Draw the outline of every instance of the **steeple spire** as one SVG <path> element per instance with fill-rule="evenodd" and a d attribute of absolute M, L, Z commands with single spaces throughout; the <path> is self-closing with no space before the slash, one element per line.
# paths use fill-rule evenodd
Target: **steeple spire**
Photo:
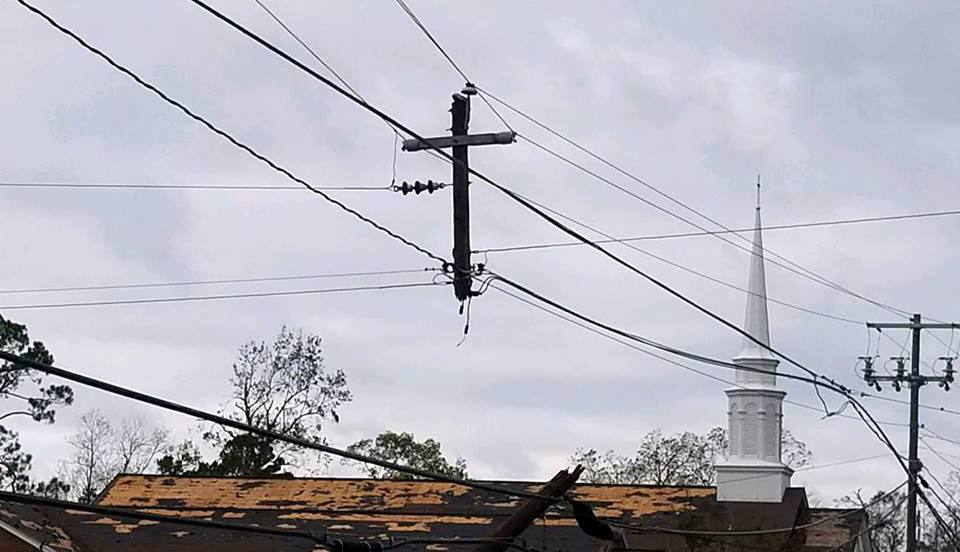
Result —
<path fill-rule="evenodd" d="M 765 345 L 770 344 L 763 246 L 760 198 L 760 178 L 758 174 L 757 185 L 757 200 L 752 250 L 748 283 L 748 291 L 744 329 L 748 334 Z M 768 359 L 772 357 L 767 350 L 744 336 L 742 348 L 736 359 Z"/>
<path fill-rule="evenodd" d="M 717 499 L 721 501 L 780 502 L 794 472 L 782 462 L 781 444 L 782 402 L 786 393 L 776 389 L 776 371 L 779 361 L 762 346 L 770 343 L 762 237 L 760 198 L 760 181 L 758 176 L 754 235 L 750 267 L 744 331 L 753 339 L 744 337 L 740 352 L 734 359 L 734 363 L 744 368 L 736 372 L 736 387 L 725 390 L 729 404 L 727 413 L 729 442 L 726 459 L 717 465 Z"/>

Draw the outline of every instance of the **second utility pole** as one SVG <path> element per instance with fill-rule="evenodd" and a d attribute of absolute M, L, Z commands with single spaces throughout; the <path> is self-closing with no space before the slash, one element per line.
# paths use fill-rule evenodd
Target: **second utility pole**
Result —
<path fill-rule="evenodd" d="M 865 363 L 863 376 L 868 385 L 872 385 L 879 391 L 881 381 L 890 381 L 898 392 L 901 388 L 901 383 L 908 382 L 910 391 L 910 406 L 908 464 L 909 474 L 908 479 L 906 552 L 917 552 L 917 504 L 918 478 L 922 465 L 918 457 L 919 421 L 919 403 L 920 387 L 930 382 L 938 382 L 941 387 L 948 391 L 954 380 L 953 357 L 941 357 L 946 363 L 946 368 L 943 376 L 923 376 L 920 371 L 921 357 L 921 332 L 925 329 L 957 329 L 960 325 L 953 323 L 922 323 L 921 314 L 914 314 L 909 323 L 867 323 L 867 328 L 881 330 L 886 329 L 910 329 L 912 333 L 911 369 L 909 375 L 905 374 L 903 357 L 893 357 L 897 362 L 896 375 L 876 376 L 873 366 L 874 357 L 860 357 Z"/>

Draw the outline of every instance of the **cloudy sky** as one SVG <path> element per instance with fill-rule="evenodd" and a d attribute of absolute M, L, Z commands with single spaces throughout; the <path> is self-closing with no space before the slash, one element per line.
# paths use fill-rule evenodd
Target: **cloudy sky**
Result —
<path fill-rule="evenodd" d="M 954 2 L 729 2 L 682 7 L 674 3 L 440 2 L 410 0 L 410 5 L 474 82 L 621 165 L 650 184 L 732 228 L 752 225 L 756 174 L 762 174 L 765 224 L 778 224 L 958 208 L 958 38 L 954 29 L 960 9 Z M 465 457 L 474 477 L 540 479 L 551 477 L 579 446 L 629 453 L 649 430 L 702 432 L 725 422 L 724 385 L 601 338 L 492 290 L 473 302 L 469 337 L 460 347 L 464 321 L 449 287 L 164 304 L 15 310 L 8 307 L 52 303 L 311 289 L 429 281 L 431 274 L 413 274 L 220 286 L 0 295 L 0 313 L 28 325 L 65 367 L 209 410 L 224 400 L 236 347 L 248 340 L 271 340 L 284 324 L 323 336 L 327 365 L 345 370 L 355 399 L 328 430 L 329 441 L 342 446 L 391 428 L 439 439 L 448 453 Z M 0 187 L 1 290 L 431 268 L 436 264 L 305 191 L 24 189 Z M 393 175 L 394 137 L 384 124 L 186 2 L 47 2 L 37 5 L 125 65 L 316 186 L 388 186 Z M 287 186 L 287 181 L 112 69 L 11 0 L 1 3 L 0 181 Z M 303 2 L 269 0 L 268 4 L 366 98 L 425 136 L 446 133 L 450 95 L 464 83 L 393 1 Z M 767 250 L 872 299 L 942 320 L 954 317 L 959 260 L 951 244 L 959 219 L 940 218 L 767 232 Z M 707 355 L 730 359 L 741 344 L 738 336 L 586 247 L 489 253 L 489 267 L 589 314 L 634 332 Z M 610 235 L 637 236 L 689 231 L 692 227 L 561 162 L 523 140 L 513 145 L 473 149 L 471 165 L 505 185 Z M 771 304 L 772 341 L 802 363 L 861 390 L 853 366 L 869 345 L 863 323 L 840 322 Z M 446 255 L 451 246 L 449 190 L 423 198 L 380 191 L 331 191 L 337 198 L 421 245 Z M 193 421 L 77 387 L 77 400 L 52 427 L 17 421 L 39 477 L 53 474 L 81 413 L 95 407 L 116 418 L 138 414 L 189 437 Z M 483 183 L 473 185 L 473 244 L 476 249 L 564 241 L 568 238 Z M 810 446 L 818 465 L 884 454 L 884 447 L 858 422 L 786 404 L 785 425 Z M 746 286 L 749 254 L 710 236 L 638 242 L 644 250 L 737 286 Z M 885 311 L 768 263 L 769 297 L 859 322 L 892 320 Z M 740 322 L 746 296 L 620 245 L 611 250 L 726 318 Z M 903 478 L 891 457 L 798 473 L 793 481 L 827 500 L 859 489 L 890 488 Z M 669 211 L 696 217 L 502 108 L 515 129 Z M 215 2 L 216 6 L 310 64 L 317 65 L 253 2 Z M 397 154 L 397 180 L 449 180 L 449 166 L 422 153 Z M 923 423 L 944 437 L 960 438 L 958 416 L 926 411 Z M 478 101 L 470 124 L 474 132 L 505 130 L 503 124 Z M 903 423 L 906 407 L 867 399 L 878 419 Z M 811 406 L 817 400 L 807 385 L 786 381 L 787 398 Z M 957 399 L 930 385 L 922 393 L 925 404 L 950 406 Z M 947 352 L 941 343 L 925 337 L 927 363 Z M 925 450 L 928 466 L 943 477 L 950 467 Z M 906 447 L 905 428 L 886 426 L 891 438 Z M 960 456 L 960 447 L 930 440 L 939 452 Z M 900 348 L 882 339 L 879 354 L 892 357 Z"/>

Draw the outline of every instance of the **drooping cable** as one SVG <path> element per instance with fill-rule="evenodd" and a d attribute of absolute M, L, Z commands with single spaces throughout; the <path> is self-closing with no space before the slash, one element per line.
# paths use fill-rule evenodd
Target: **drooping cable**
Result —
<path fill-rule="evenodd" d="M 669 357 L 651 351 L 631 342 L 606 333 L 588 324 L 545 307 L 518 294 L 498 286 L 494 283 L 488 286 L 496 291 L 548 314 L 609 340 L 682 369 L 726 385 L 737 387 L 744 387 L 734 381 L 717 376 L 711 373 L 674 360 Z M 788 399 L 784 399 L 783 403 L 823 414 L 822 407 L 813 406 Z M 878 421 L 882 425 L 901 428 L 909 427 L 908 423 L 885 421 Z M 839 413 L 835 416 L 863 422 L 860 416 Z"/>
<path fill-rule="evenodd" d="M 450 483 L 510 496 L 554 501 L 553 497 L 524 491 L 511 489 L 420 469 L 338 448 L 324 444 L 262 428 L 223 416 L 184 405 L 84 375 L 52 365 L 39 362 L 0 350 L 0 358 L 19 368 L 26 368 L 64 379 L 89 387 L 226 427 L 272 440 L 279 441 L 362 463 L 370 464 L 416 477 Z"/>

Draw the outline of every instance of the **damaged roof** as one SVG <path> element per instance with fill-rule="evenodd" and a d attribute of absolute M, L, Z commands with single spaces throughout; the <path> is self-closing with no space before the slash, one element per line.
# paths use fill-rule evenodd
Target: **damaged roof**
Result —
<path fill-rule="evenodd" d="M 169 522 L 161 522 L 122 516 L 107 516 L 84 511 L 46 506 L 36 506 L 0 501 L 0 550 L 7 552 L 127 552 L 135 550 L 148 550 L 152 552 L 210 552 L 227 549 L 233 552 L 271 552 L 280 550 L 292 552 L 318 552 L 325 549 L 316 545 L 315 541 L 299 537 L 283 537 L 236 532 L 224 529 L 201 528 Z"/>
<path fill-rule="evenodd" d="M 454 484 L 433 481 L 326 478 L 253 478 L 173 477 L 154 475 L 121 475 L 100 495 L 99 506 L 130 508 L 153 513 L 310 532 L 320 535 L 391 539 L 489 537 L 524 501 Z M 811 518 L 803 488 L 789 488 L 781 504 L 717 502 L 714 487 L 578 484 L 569 492 L 572 497 L 590 505 L 598 517 L 648 527 L 698 531 L 747 531 L 786 527 L 809 522 Z M 831 521 L 808 533 L 801 531 L 746 537 L 693 537 L 645 531 L 630 538 L 640 548 L 656 550 L 719 550 L 728 545 L 765 550 L 794 550 L 808 552 L 841 545 L 857 533 L 862 522 L 862 517 Z M 561 551 L 601 550 L 605 544 L 584 534 L 568 512 L 553 510 L 526 530 L 520 539 L 533 547 Z M 517 491 L 538 492 L 543 483 L 501 481 L 494 484 Z M 836 515 L 840 510 L 815 510 L 825 516 Z M 448 550 L 450 545 L 430 545 L 431 550 Z"/>
<path fill-rule="evenodd" d="M 488 491 L 440 482 L 411 480 L 176 477 L 149 475 L 119 475 L 100 497 L 97 506 L 179 518 L 295 532 L 302 536 L 276 536 L 236 532 L 225 528 L 188 526 L 168 521 L 142 520 L 126 515 L 102 515 L 64 507 L 36 506 L 0 502 L 0 549 L 12 552 L 36 551 L 42 543 L 48 552 L 115 552 L 137 550 L 164 552 L 265 552 L 269 551 L 310 552 L 322 550 L 311 537 L 355 541 L 367 539 L 397 543 L 415 539 L 487 538 L 525 502 Z M 781 503 L 745 503 L 717 502 L 714 487 L 577 484 L 569 493 L 574 499 L 589 504 L 598 517 L 648 529 L 624 532 L 629 549 L 671 552 L 737 550 L 820 552 L 836 549 L 851 552 L 865 520 L 862 510 L 809 509 L 803 488 L 788 489 Z M 609 544 L 585 535 L 563 503 L 527 528 L 516 542 L 534 549 L 554 552 L 609 551 Z M 750 536 L 720 536 L 675 534 L 652 528 L 699 532 L 750 531 L 792 527 L 820 521 L 809 529 Z M 543 483 L 523 482 L 490 482 L 515 491 L 538 492 Z M 425 543 L 400 550 L 471 550 L 451 543 Z"/>

